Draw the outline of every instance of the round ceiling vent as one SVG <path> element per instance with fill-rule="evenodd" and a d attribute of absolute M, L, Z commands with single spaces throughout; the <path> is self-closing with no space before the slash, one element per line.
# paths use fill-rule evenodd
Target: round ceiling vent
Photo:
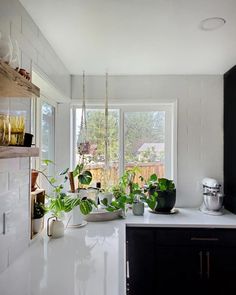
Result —
<path fill-rule="evenodd" d="M 223 18 L 219 17 L 212 17 L 210 18 L 209 18 L 202 20 L 200 24 L 200 28 L 205 31 L 210 31 L 218 29 L 223 26 L 226 22 L 227 21 Z"/>

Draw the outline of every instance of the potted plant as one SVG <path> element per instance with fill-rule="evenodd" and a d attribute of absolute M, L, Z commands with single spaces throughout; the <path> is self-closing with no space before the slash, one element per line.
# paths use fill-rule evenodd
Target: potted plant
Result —
<path fill-rule="evenodd" d="M 148 192 L 148 198 L 146 199 L 147 203 L 151 209 L 156 211 L 157 212 L 169 213 L 173 209 L 176 202 L 176 190 L 175 185 L 173 181 L 166 178 L 158 178 L 156 174 L 152 174 L 147 182 L 147 184 L 146 188 Z"/>
<path fill-rule="evenodd" d="M 131 169 L 127 169 L 121 177 L 117 185 L 112 186 L 112 190 L 115 197 L 115 199 L 109 204 L 105 198 L 104 201 L 102 201 L 105 206 L 106 210 L 111 211 L 122 209 L 123 213 L 123 216 L 125 216 L 128 209 L 128 206 L 132 206 L 132 211 L 134 215 L 143 215 L 144 211 L 144 204 L 143 202 L 145 195 L 142 189 L 139 184 L 135 182 L 136 173 L 140 173 L 140 169 L 138 167 L 134 167 Z M 142 181 L 142 177 L 141 178 Z"/>
<path fill-rule="evenodd" d="M 46 212 L 46 210 L 44 206 L 41 202 L 37 202 L 37 200 L 34 204 L 33 211 L 33 221 L 32 219 L 33 227 L 33 232 L 36 233 L 40 232 L 43 226 L 43 218 Z"/>
<path fill-rule="evenodd" d="M 52 217 L 49 218 L 47 222 L 47 235 L 56 238 L 60 237 L 64 235 L 64 225 L 63 221 L 65 213 L 69 213 L 76 208 L 80 212 L 85 215 L 89 214 L 93 210 L 94 201 L 87 198 L 86 197 L 82 198 L 79 197 L 75 198 L 68 195 L 62 191 L 63 187 L 62 185 L 58 185 L 54 190 L 53 196 L 48 196 L 49 202 L 47 209 L 52 213 Z M 49 223 L 51 219 L 51 223 Z"/>

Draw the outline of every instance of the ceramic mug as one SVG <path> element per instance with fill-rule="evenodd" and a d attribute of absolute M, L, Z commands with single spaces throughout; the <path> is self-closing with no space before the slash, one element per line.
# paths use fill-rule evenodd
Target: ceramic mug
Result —
<path fill-rule="evenodd" d="M 49 217 L 47 221 L 47 235 L 52 238 L 58 238 L 64 236 L 64 224 L 61 220 L 55 219 L 52 218 L 55 218 L 56 217 Z M 54 219 L 51 222 L 49 221 L 52 219 Z"/>

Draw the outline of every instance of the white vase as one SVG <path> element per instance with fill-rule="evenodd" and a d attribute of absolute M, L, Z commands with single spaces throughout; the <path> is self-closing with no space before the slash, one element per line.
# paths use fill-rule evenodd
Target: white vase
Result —
<path fill-rule="evenodd" d="M 35 219 L 32 220 L 33 226 L 33 232 L 36 233 L 40 232 L 41 228 L 42 230 L 43 222 L 43 217 Z"/>
<path fill-rule="evenodd" d="M 58 238 L 64 236 L 64 224 L 61 220 L 55 219 L 51 220 L 51 223 L 50 220 L 51 219 L 55 217 L 50 217 L 47 222 L 47 235 L 52 238 Z"/>
<path fill-rule="evenodd" d="M 10 63 L 12 59 L 12 55 L 13 47 L 10 36 L 3 36 L 3 35 L 0 31 L 0 59 L 7 63 Z"/>
<path fill-rule="evenodd" d="M 19 72 L 20 68 L 20 51 L 19 46 L 17 40 L 13 40 L 12 44 L 13 46 L 12 54 L 12 58 L 10 62 L 10 66 L 14 69 L 17 69 L 17 67 Z"/>

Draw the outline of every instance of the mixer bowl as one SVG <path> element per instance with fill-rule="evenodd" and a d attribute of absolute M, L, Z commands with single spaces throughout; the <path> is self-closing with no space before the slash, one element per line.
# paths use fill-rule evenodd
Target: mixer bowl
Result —
<path fill-rule="evenodd" d="M 223 200 L 223 194 L 218 194 L 214 195 L 212 194 L 204 194 L 203 199 L 204 197 L 204 203 L 207 209 L 211 211 L 217 211 L 221 209 L 222 208 Z"/>

